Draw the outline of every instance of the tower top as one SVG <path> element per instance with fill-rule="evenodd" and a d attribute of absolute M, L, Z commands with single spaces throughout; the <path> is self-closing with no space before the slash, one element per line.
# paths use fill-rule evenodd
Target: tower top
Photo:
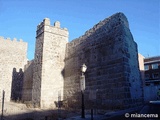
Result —
<path fill-rule="evenodd" d="M 52 26 L 53 27 L 62 29 L 67 30 L 67 28 L 60 28 L 60 22 L 58 21 L 54 22 L 54 25 L 51 25 L 50 23 L 50 19 L 48 18 L 44 18 L 42 22 L 37 26 L 37 30 L 41 29 L 43 26 Z"/>
<path fill-rule="evenodd" d="M 50 19 L 49 18 L 45 18 L 43 21 L 43 24 L 46 25 L 50 25 Z"/>
<path fill-rule="evenodd" d="M 37 26 L 36 36 L 39 36 L 41 33 L 46 32 L 50 32 L 58 34 L 63 36 L 67 36 L 68 38 L 68 33 L 69 35 L 68 30 L 67 28 L 61 28 L 60 23 L 59 21 L 54 22 L 53 26 L 52 24 L 51 26 L 50 19 L 48 18 L 44 18 L 42 22 Z"/>
<path fill-rule="evenodd" d="M 58 21 L 57 20 L 54 24 L 55 27 L 60 28 L 60 22 Z"/>

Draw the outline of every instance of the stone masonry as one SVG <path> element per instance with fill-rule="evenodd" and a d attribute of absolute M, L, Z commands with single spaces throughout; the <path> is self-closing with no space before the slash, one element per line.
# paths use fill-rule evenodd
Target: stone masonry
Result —
<path fill-rule="evenodd" d="M 25 103 L 28 102 L 32 101 L 32 93 L 33 79 L 33 70 L 34 60 L 30 60 L 32 61 L 28 61 L 28 62 L 24 67 L 24 73 L 22 91 L 22 101 L 25 101 Z"/>
<path fill-rule="evenodd" d="M 137 45 L 134 41 L 131 33 L 129 29 L 129 25 L 126 17 L 122 13 L 118 13 L 100 22 L 93 27 L 89 30 L 82 36 L 78 38 L 67 44 L 65 63 L 64 92 L 64 100 L 67 101 L 67 106 L 73 108 L 80 108 L 81 103 L 80 80 L 81 75 L 80 71 L 80 67 L 84 62 L 87 66 L 86 77 L 86 84 L 85 97 L 86 107 L 93 107 L 93 104 L 98 104 L 99 108 L 106 109 L 123 109 L 135 106 L 141 104 L 142 100 L 142 82 L 141 84 L 138 62 Z M 90 97 L 93 92 L 96 94 L 94 98 Z"/>
<path fill-rule="evenodd" d="M 6 101 L 10 101 L 11 97 L 11 88 L 14 83 L 11 82 L 15 81 L 14 76 L 17 77 L 18 81 L 23 78 L 19 77 L 16 76 L 20 74 L 17 74 L 15 73 L 19 71 L 19 69 L 23 69 L 21 71 L 22 73 L 25 63 L 26 65 L 27 59 L 27 43 L 22 41 L 22 40 L 19 41 L 15 38 L 12 40 L 9 38 L 6 39 L 2 37 L 0 37 L 0 98 L 2 98 L 2 91 L 5 90 L 5 99 Z M 17 87 L 13 88 L 13 90 L 16 90 L 18 89 L 18 85 Z M 15 92 L 17 91 L 15 91 L 13 93 L 18 94 L 20 94 Z"/>
<path fill-rule="evenodd" d="M 65 56 L 66 44 L 68 41 L 68 30 L 65 28 L 60 28 L 60 23 L 59 21 L 55 22 L 54 26 L 50 26 L 50 21 L 47 17 L 37 28 L 36 45 L 35 55 L 33 71 L 33 82 L 32 99 L 33 103 L 35 106 L 39 106 L 42 108 L 54 108 L 55 104 L 58 100 L 58 95 L 59 93 L 63 99 L 63 76 L 64 62 Z"/>
<path fill-rule="evenodd" d="M 101 109 L 110 109 L 108 110 L 123 109 L 133 107 L 141 104 L 143 99 L 142 90 L 142 82 L 140 78 L 140 74 L 138 62 L 138 55 L 137 46 L 130 31 L 128 21 L 123 13 L 117 13 L 93 26 L 90 30 L 86 31 L 84 35 L 70 42 L 68 40 L 69 33 L 67 29 L 60 27 L 60 22 L 56 21 L 53 26 L 50 24 L 50 20 L 46 18 L 37 26 L 35 52 L 34 59 L 30 61 L 26 64 L 26 59 L 27 43 L 22 42 L 0 39 L 0 43 L 2 47 L 0 45 L 0 50 L 5 52 L 0 52 L 0 86 L 0 96 L 3 89 L 6 91 L 8 100 L 10 100 L 11 94 L 11 82 L 12 86 L 14 99 L 20 98 L 24 103 L 30 103 L 33 107 L 48 108 L 55 108 L 59 99 L 63 102 L 65 107 L 68 108 L 80 109 L 81 102 L 80 81 L 81 72 L 80 71 L 80 67 L 84 62 L 87 66 L 87 70 L 85 74 L 86 79 L 85 102 L 87 108 L 98 106 Z M 14 68 L 18 69 L 22 67 L 22 71 L 17 72 Z M 15 89 L 14 86 L 18 86 Z"/>

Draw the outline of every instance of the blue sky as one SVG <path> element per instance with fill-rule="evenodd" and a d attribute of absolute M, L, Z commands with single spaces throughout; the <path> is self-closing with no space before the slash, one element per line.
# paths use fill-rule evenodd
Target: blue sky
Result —
<path fill-rule="evenodd" d="M 82 35 L 89 29 L 95 25 L 95 24 L 117 12 L 123 12 L 128 19 L 131 31 L 133 35 L 134 39 L 138 45 L 138 49 L 139 53 L 140 53 L 146 57 L 150 56 L 155 56 L 160 55 L 160 4 L 159 0 L 42 0 L 0 0 L 0 36 L 4 36 L 5 38 L 10 37 L 11 39 L 15 38 L 19 39 L 23 39 L 23 41 L 28 42 L 28 59 L 30 60 L 34 58 L 36 30 L 37 25 L 46 17 L 50 18 L 52 26 L 56 20 L 61 21 L 61 27 L 66 27 L 69 31 L 69 41 Z"/>

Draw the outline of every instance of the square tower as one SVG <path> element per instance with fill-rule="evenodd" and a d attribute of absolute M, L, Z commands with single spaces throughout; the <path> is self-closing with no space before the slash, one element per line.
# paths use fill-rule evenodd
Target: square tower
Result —
<path fill-rule="evenodd" d="M 66 45 L 68 41 L 68 30 L 65 28 L 60 28 L 60 23 L 59 21 L 55 22 L 53 27 L 50 24 L 50 20 L 46 17 L 41 24 L 37 26 L 36 43 L 35 56 L 34 60 L 33 77 L 33 81 L 32 100 L 34 104 L 34 105 L 43 108 L 55 108 L 55 104 L 58 100 L 58 96 L 59 97 L 63 98 L 63 81 L 64 83 L 63 76 L 64 63 L 65 55 Z"/>

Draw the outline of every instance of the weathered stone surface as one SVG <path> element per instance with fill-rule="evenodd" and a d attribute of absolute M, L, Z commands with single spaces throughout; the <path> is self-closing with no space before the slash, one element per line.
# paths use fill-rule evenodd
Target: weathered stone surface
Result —
<path fill-rule="evenodd" d="M 14 75 L 12 76 L 14 68 L 18 69 L 17 70 L 17 71 L 21 68 L 23 70 L 25 63 L 26 65 L 27 57 L 27 43 L 22 41 L 23 40 L 17 41 L 15 38 L 12 40 L 9 38 L 6 39 L 2 37 L 0 37 L 0 98 L 2 98 L 2 92 L 4 89 L 5 93 L 5 100 L 8 101 L 10 100 L 11 96 L 11 90 L 12 80 L 14 80 Z"/>
<path fill-rule="evenodd" d="M 60 22 L 55 22 L 54 26 L 50 26 L 50 21 L 47 17 L 37 28 L 36 47 L 34 63 L 33 74 L 33 92 L 32 99 L 35 104 L 39 104 L 41 108 L 54 108 L 55 106 L 55 102 L 59 101 L 58 100 L 58 93 L 60 94 L 63 99 L 63 74 L 64 64 L 65 54 L 66 44 L 68 41 L 68 31 L 69 30 L 60 28 Z"/>
<path fill-rule="evenodd" d="M 11 93 L 11 82 L 12 84 L 12 96 L 13 100 L 17 100 L 19 98 L 26 103 L 32 104 L 33 107 L 50 108 L 55 108 L 57 104 L 58 100 L 63 100 L 66 107 L 77 109 L 79 109 L 81 104 L 80 77 L 81 76 L 80 67 L 84 62 L 87 66 L 87 70 L 85 74 L 86 78 L 86 84 L 85 97 L 86 107 L 89 108 L 95 105 L 103 109 L 123 109 L 136 106 L 142 103 L 142 83 L 140 76 L 138 61 L 137 45 L 135 42 L 129 29 L 129 25 L 127 19 L 123 13 L 117 13 L 95 25 L 94 27 L 89 30 L 82 36 L 68 43 L 68 29 L 60 27 L 60 21 L 55 22 L 53 26 L 50 24 L 50 20 L 46 18 L 37 26 L 36 37 L 36 46 L 34 59 L 26 64 L 26 56 L 27 44 L 21 41 L 19 43 L 15 38 L 12 42 L 10 39 L 5 40 L 1 36 L 0 41 L 0 52 L 0 96 L 1 98 L 3 88 L 6 92 L 6 99 L 10 101 Z M 24 72 L 14 72 L 13 68 L 17 69 L 21 68 Z M 25 68 L 23 68 L 25 64 Z"/>
<path fill-rule="evenodd" d="M 80 72 L 80 67 L 84 62 L 88 68 L 86 74 L 86 83 L 85 100 L 89 108 L 90 107 L 88 103 L 92 103 L 88 98 L 90 91 L 97 91 L 96 100 L 98 102 L 98 106 L 105 109 L 121 109 L 133 106 L 142 102 L 142 89 L 139 70 L 138 67 L 137 44 L 134 41 L 131 33 L 129 29 L 127 18 L 122 13 L 118 13 L 100 22 L 93 27 L 89 30 L 82 36 L 78 38 L 67 44 L 65 63 L 64 92 L 64 100 L 68 100 L 68 106 L 72 107 L 77 107 L 80 103 L 81 97 L 79 83 L 81 73 Z"/>
<path fill-rule="evenodd" d="M 32 61 L 27 61 L 29 62 L 25 65 L 24 70 L 24 75 L 23 84 L 22 97 L 22 101 L 28 102 L 26 101 L 32 101 L 32 94 L 33 80 L 33 70 L 34 60 L 30 60 Z"/>

